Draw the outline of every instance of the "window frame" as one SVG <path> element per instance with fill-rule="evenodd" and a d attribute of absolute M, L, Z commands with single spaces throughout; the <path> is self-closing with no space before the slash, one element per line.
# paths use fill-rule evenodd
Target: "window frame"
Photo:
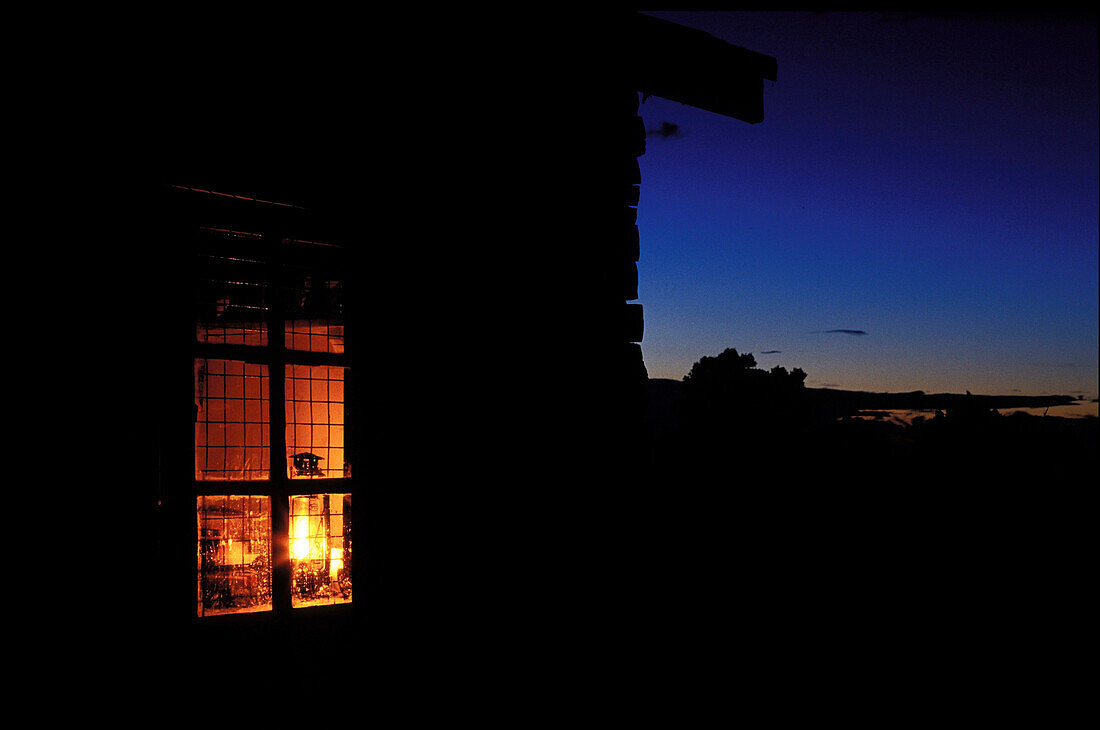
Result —
<path fill-rule="evenodd" d="M 339 235 L 325 229 L 302 207 L 248 197 L 173 186 L 184 197 L 191 214 L 187 222 L 191 237 L 191 265 L 190 368 L 199 360 L 238 361 L 266 366 L 268 375 L 268 452 L 269 470 L 267 479 L 199 480 L 194 468 L 195 428 L 191 428 L 190 452 L 192 457 L 190 505 L 195 522 L 198 498 L 224 495 L 265 496 L 270 499 L 271 531 L 271 610 L 221 613 L 201 617 L 192 606 L 192 619 L 202 624 L 231 621 L 262 621 L 290 614 L 339 614 L 351 611 L 355 601 L 297 607 L 292 606 L 293 575 L 290 554 L 290 528 L 291 497 L 296 495 L 349 494 L 353 506 L 357 499 L 353 476 L 346 473 L 336 477 L 291 478 L 286 435 L 286 381 L 288 365 L 342 367 L 344 375 L 344 455 L 346 464 L 354 464 L 354 450 L 350 436 L 355 427 L 350 400 L 354 388 L 350 355 L 349 310 L 346 296 L 343 302 L 344 349 L 339 353 L 288 349 L 285 339 L 287 321 L 283 303 L 292 282 L 287 253 L 291 246 L 318 246 L 343 259 L 327 263 L 347 293 L 350 251 Z M 267 328 L 266 345 L 200 341 L 198 334 L 199 313 L 197 306 L 199 281 L 197 237 L 201 228 L 240 230 L 259 235 L 267 309 L 264 323 Z M 198 597 L 200 588 L 198 571 L 192 571 L 191 597 Z M 199 549 L 197 530 L 191 532 L 193 554 Z M 351 530 L 359 529 L 353 517 Z"/>

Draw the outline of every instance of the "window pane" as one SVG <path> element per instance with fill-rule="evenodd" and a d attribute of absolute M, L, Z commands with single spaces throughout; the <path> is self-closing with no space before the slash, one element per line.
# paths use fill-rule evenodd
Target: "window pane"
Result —
<path fill-rule="evenodd" d="M 284 311 L 285 315 L 284 344 L 287 349 L 317 352 L 344 353 L 344 320 L 343 281 L 337 272 L 342 270 L 342 251 L 339 247 L 311 241 L 286 240 L 286 287 L 284 291 Z"/>
<path fill-rule="evenodd" d="M 318 352 L 344 353 L 344 326 L 342 320 L 323 318 L 296 318 L 286 320 L 285 347 L 292 350 L 298 350 Z"/>
<path fill-rule="evenodd" d="M 329 478 L 350 476 L 350 469 L 345 460 L 344 441 L 343 396 L 344 367 L 287 365 L 285 369 L 287 473 L 291 479 Z"/>
<path fill-rule="evenodd" d="M 194 362 L 196 420 L 195 425 L 195 478 L 200 481 L 269 479 L 268 442 L 269 421 L 261 394 L 267 394 L 267 366 L 236 361 L 201 359 Z"/>
<path fill-rule="evenodd" d="M 272 610 L 271 521 L 270 498 L 266 496 L 230 496 L 199 496 L 196 503 L 197 543 L 197 613 L 199 617 L 233 613 L 242 613 Z"/>
<path fill-rule="evenodd" d="M 266 317 L 269 310 L 262 234 L 221 228 L 201 228 L 198 237 L 197 327 L 195 336 L 202 342 L 259 345 L 267 344 Z"/>
<path fill-rule="evenodd" d="M 351 494 L 319 494 L 315 495 L 296 495 L 290 497 L 290 552 L 292 572 L 292 604 L 294 608 L 352 602 L 352 580 Z"/>

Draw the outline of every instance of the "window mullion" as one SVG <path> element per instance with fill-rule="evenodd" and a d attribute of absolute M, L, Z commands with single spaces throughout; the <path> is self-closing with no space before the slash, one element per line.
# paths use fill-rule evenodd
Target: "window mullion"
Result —
<path fill-rule="evenodd" d="M 291 575 L 289 542 L 290 516 L 289 495 L 290 487 L 286 465 L 285 364 L 284 260 L 283 236 L 277 231 L 271 230 L 265 237 L 269 256 L 271 296 L 268 312 L 268 345 L 270 353 L 269 402 L 270 434 L 270 472 L 272 507 L 273 555 L 272 599 L 275 613 L 289 611 L 291 606 Z"/>

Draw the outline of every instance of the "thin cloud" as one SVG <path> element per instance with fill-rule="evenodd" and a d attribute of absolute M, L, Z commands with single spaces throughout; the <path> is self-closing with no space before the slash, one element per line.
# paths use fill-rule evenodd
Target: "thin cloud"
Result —
<path fill-rule="evenodd" d="M 777 350 L 770 350 L 766 351 L 762 351 L 761 353 L 762 355 L 775 354 L 779 354 L 783 351 Z"/>
<path fill-rule="evenodd" d="M 855 336 L 865 336 L 869 334 L 866 331 L 857 329 L 851 329 L 839 328 L 836 329 L 812 331 L 811 333 L 817 334 L 818 333 L 824 333 L 828 334 L 830 333 L 843 334 Z"/>

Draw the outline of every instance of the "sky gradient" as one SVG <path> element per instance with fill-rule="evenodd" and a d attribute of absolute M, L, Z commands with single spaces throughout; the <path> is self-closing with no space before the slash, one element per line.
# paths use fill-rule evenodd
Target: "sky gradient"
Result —
<path fill-rule="evenodd" d="M 731 43 L 778 58 L 778 81 L 764 83 L 765 121 L 755 126 L 651 96 L 639 108 L 648 129 L 658 131 L 663 121 L 678 125 L 680 136 L 650 135 L 641 164 L 639 293 L 647 319 L 642 351 L 651 377 L 680 379 L 700 357 L 731 347 L 754 354 L 760 367 L 800 367 L 808 373 L 807 386 L 851 389 L 1098 397 L 1098 91 L 1096 17 L 938 16 L 887 13 L 651 12 L 658 17 L 707 32 Z"/>

